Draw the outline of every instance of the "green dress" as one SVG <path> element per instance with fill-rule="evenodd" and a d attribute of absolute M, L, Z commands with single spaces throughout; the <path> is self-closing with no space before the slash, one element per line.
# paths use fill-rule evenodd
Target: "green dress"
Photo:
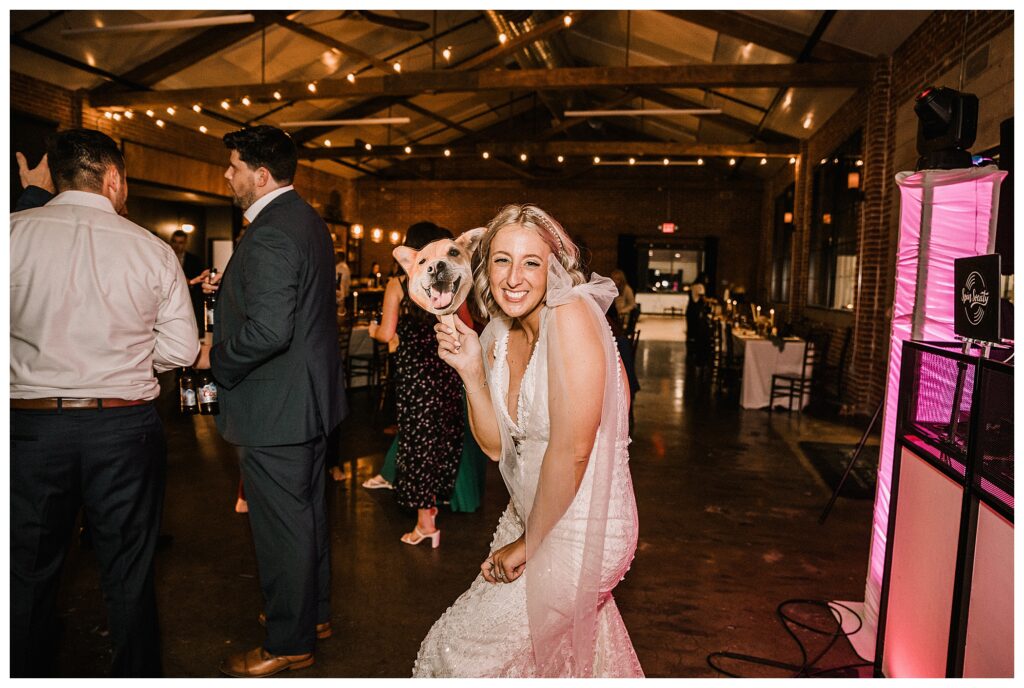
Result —
<path fill-rule="evenodd" d="M 466 429 L 458 468 L 449 506 L 452 512 L 474 512 L 479 508 L 485 484 L 487 457 L 478 446 L 469 430 L 468 410 L 463 393 L 463 418 Z M 396 436 L 386 455 L 379 475 L 393 485 L 396 477 L 396 460 L 398 449 L 398 437 Z"/>

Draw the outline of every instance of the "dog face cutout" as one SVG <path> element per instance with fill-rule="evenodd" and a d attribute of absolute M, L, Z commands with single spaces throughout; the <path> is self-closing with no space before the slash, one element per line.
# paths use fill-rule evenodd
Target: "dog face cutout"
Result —
<path fill-rule="evenodd" d="M 439 316 L 453 314 L 462 306 L 472 289 L 473 280 L 471 262 L 473 253 L 485 229 L 481 227 L 466 231 L 456 239 L 439 239 L 418 250 L 404 246 L 395 247 L 393 255 L 408 276 L 409 295 L 413 302 L 425 310 Z"/>

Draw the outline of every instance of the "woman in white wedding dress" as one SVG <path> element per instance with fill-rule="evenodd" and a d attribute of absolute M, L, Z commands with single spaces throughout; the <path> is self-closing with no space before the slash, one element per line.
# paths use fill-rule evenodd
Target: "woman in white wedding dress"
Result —
<path fill-rule="evenodd" d="M 541 209 L 526 205 L 505 207 L 481 234 L 473 265 L 477 296 L 492 318 L 480 338 L 456 319 L 457 333 L 438 324 L 439 355 L 457 370 L 468 392 L 471 427 L 481 448 L 499 465 L 512 499 L 498 523 L 488 555 L 471 587 L 435 622 L 421 646 L 413 671 L 415 677 L 637 677 L 644 676 L 611 592 L 629 568 L 637 542 L 637 512 L 628 465 L 628 385 L 604 312 L 618 292 L 610 280 L 594 274 L 588 283 L 578 268 L 579 252 L 561 226 Z"/>

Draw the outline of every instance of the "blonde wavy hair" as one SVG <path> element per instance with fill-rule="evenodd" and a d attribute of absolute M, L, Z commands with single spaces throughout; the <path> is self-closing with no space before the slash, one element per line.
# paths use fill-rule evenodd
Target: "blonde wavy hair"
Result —
<path fill-rule="evenodd" d="M 532 230 L 551 248 L 553 254 L 570 276 L 574 285 L 586 283 L 586 278 L 580 269 L 580 250 L 558 222 L 542 209 L 532 204 L 512 204 L 504 206 L 495 217 L 488 222 L 473 257 L 473 271 L 475 291 L 477 302 L 482 312 L 494 317 L 503 313 L 491 293 L 489 278 L 491 244 L 498 231 L 510 225 L 519 225 Z"/>

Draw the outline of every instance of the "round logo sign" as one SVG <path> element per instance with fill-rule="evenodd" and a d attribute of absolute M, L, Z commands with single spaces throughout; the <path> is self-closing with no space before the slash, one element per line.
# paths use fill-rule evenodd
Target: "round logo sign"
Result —
<path fill-rule="evenodd" d="M 973 270 L 968 276 L 961 291 L 961 299 L 969 324 L 976 326 L 983 320 L 989 299 L 989 292 L 980 273 Z"/>

